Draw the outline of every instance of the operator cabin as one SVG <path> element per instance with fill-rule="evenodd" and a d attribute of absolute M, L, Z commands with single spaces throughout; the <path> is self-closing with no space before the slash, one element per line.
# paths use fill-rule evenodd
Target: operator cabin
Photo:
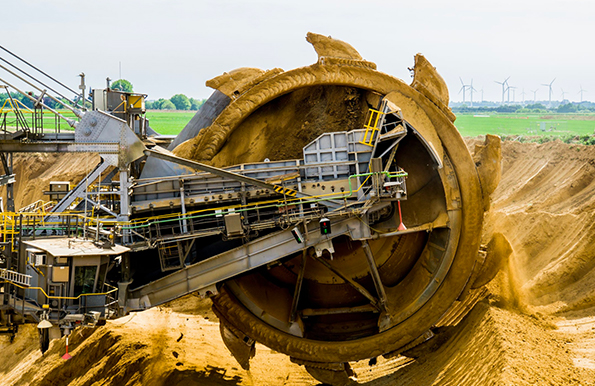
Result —
<path fill-rule="evenodd" d="M 23 241 L 27 252 L 26 273 L 31 276 L 31 287 L 40 287 L 43 291 L 33 288 L 26 290 L 26 297 L 42 305 L 48 304 L 52 309 L 65 309 L 81 312 L 96 311 L 104 313 L 106 294 L 112 290 L 106 283 L 106 275 L 123 253 L 128 252 L 129 248 L 118 245 L 111 245 L 106 248 L 97 245 L 93 242 L 70 238 L 48 238 Z"/>

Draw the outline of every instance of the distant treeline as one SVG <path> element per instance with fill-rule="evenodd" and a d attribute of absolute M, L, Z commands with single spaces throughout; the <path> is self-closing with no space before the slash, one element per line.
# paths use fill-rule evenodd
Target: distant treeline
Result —
<path fill-rule="evenodd" d="M 177 94 L 168 99 L 161 98 L 161 99 L 154 101 L 146 101 L 146 109 L 165 110 L 198 110 L 206 100 L 198 100 L 193 98 L 189 98 L 183 94 Z M 14 103 L 18 104 L 21 109 L 24 105 L 28 108 L 33 109 L 34 102 L 26 96 L 16 92 L 11 92 L 10 94 Z M 44 97 L 42 101 L 43 103 L 53 109 L 62 109 L 63 107 L 60 103 L 56 102 L 48 97 Z M 4 107 L 5 110 L 10 109 L 9 97 L 7 93 L 0 93 L 0 108 Z M 73 105 L 67 99 L 61 99 L 62 102 L 67 105 Z M 31 93 L 30 95 L 37 99 L 38 95 Z M 87 107 L 91 107 L 88 101 L 87 103 Z"/>
<path fill-rule="evenodd" d="M 198 110 L 206 100 L 198 100 L 193 98 L 189 98 L 183 94 L 177 94 L 168 99 L 161 98 L 155 101 L 146 101 L 146 109 L 165 110 Z"/>
<path fill-rule="evenodd" d="M 570 102 L 553 108 L 549 108 L 540 103 L 524 105 L 517 104 L 513 105 L 504 105 L 489 107 L 482 106 L 480 107 L 470 107 L 465 105 L 451 108 L 454 113 L 488 113 L 492 112 L 503 113 L 565 113 L 584 113 L 595 112 L 595 103 L 589 102 L 582 102 L 578 103 L 574 102 Z"/>

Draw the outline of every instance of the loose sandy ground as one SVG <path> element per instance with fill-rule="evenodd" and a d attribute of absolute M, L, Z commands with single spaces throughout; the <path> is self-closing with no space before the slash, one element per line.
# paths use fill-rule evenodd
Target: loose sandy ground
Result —
<path fill-rule="evenodd" d="M 422 356 L 416 360 L 401 357 L 389 360 L 379 359 L 377 365 L 370 367 L 367 362 L 353 363 L 360 382 L 365 385 L 586 385 L 595 383 L 595 261 L 594 256 L 595 180 L 595 148 L 560 143 L 528 144 L 505 142 L 503 146 L 503 178 L 493 197 L 492 209 L 487 216 L 486 231 L 498 231 L 506 234 L 514 249 L 508 268 L 489 285 L 491 295 L 477 305 L 459 325 L 445 330 L 427 344 L 416 349 Z M 7 337 L 0 337 L 0 385 L 314 385 L 319 384 L 285 356 L 259 345 L 249 373 L 241 369 L 222 344 L 216 318 L 210 310 L 209 301 L 190 295 L 166 306 L 131 315 L 98 328 L 76 331 L 71 339 L 72 360 L 62 361 L 65 339 L 52 342 L 49 352 L 42 356 L 37 349 L 37 333 L 34 326 L 23 326 L 14 343 L 10 344 Z M 476 140 L 467 140 L 471 147 Z"/>

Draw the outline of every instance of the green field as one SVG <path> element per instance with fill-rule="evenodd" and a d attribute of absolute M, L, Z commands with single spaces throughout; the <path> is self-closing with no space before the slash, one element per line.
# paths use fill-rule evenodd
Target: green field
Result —
<path fill-rule="evenodd" d="M 180 132 L 196 113 L 196 111 L 164 111 L 153 110 L 147 111 L 146 116 L 149 119 L 151 128 L 161 134 L 166 135 L 176 135 Z"/>
<path fill-rule="evenodd" d="M 511 114 L 483 113 L 481 114 L 457 114 L 455 125 L 462 135 L 466 137 L 473 137 L 486 134 L 496 134 L 504 137 L 513 136 L 534 137 L 539 136 L 546 137 L 563 137 L 593 135 L 595 131 L 595 114 L 556 114 L 552 113 L 534 114 Z M 145 114 L 150 121 L 150 126 L 160 134 L 169 135 L 176 135 L 180 132 L 196 113 L 196 111 L 168 111 L 150 110 Z M 44 116 L 44 125 L 46 129 L 53 128 L 56 122 L 54 115 L 47 112 Z M 10 112 L 7 117 L 7 126 L 14 127 L 16 118 Z M 74 118 L 73 114 L 68 111 L 59 111 L 69 118 Z M 24 113 L 25 118 L 31 124 L 32 114 Z M 62 121 L 60 125 L 62 130 L 69 129 L 68 125 Z"/>
<path fill-rule="evenodd" d="M 516 135 L 529 136 L 551 136 L 590 135 L 594 134 L 595 128 L 595 114 L 497 114 L 491 113 L 489 114 L 458 114 L 455 125 L 463 136 L 475 136 L 487 134 L 494 134 L 502 136 Z"/>
<path fill-rule="evenodd" d="M 577 136 L 595 134 L 595 114 L 503 114 L 491 113 L 489 114 L 458 114 L 455 125 L 463 136 L 473 137 L 486 134 L 496 134 L 502 136 L 558 136 L 563 137 L 573 135 Z M 196 112 L 184 111 L 177 112 L 169 111 L 148 111 L 146 115 L 150 120 L 151 127 L 161 134 L 174 135 L 180 132 Z"/>

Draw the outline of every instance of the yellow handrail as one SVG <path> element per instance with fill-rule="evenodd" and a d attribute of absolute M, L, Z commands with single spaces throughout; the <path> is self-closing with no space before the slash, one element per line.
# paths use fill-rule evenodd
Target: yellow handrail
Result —
<path fill-rule="evenodd" d="M 17 105 L 15 109 L 15 107 L 10 100 L 11 99 L 6 99 L 4 103 L 0 109 L 0 113 L 9 112 L 14 112 L 20 110 L 19 105 L 19 104 L 25 109 L 32 114 L 32 110 L 30 109 L 25 105 L 17 99 L 15 100 Z M 8 102 L 11 108 L 6 110 L 4 108 Z"/>
<path fill-rule="evenodd" d="M 365 130 L 366 129 L 360 142 L 361 143 L 368 146 L 373 146 L 372 144 L 374 137 L 374 135 L 378 130 L 379 132 L 378 123 L 383 112 L 370 108 L 369 111 L 368 122 L 364 126 Z M 369 139 L 368 137 L 368 133 L 370 133 Z"/>
<path fill-rule="evenodd" d="M 22 286 L 13 282 L 8 281 L 4 280 L 3 283 L 9 283 L 18 287 L 22 289 L 28 289 L 26 290 L 32 289 L 36 290 L 41 291 L 44 296 L 48 299 L 56 299 L 75 300 L 79 299 L 84 296 L 98 296 L 107 295 L 115 292 L 119 289 L 115 287 L 107 292 L 101 293 L 91 293 L 81 294 L 76 297 L 61 296 L 57 296 L 49 295 L 45 292 L 43 288 L 39 287 L 28 287 Z M 111 286 L 106 283 L 104 284 L 111 287 Z"/>
<path fill-rule="evenodd" d="M 81 212 L 57 212 L 51 213 L 41 212 L 0 212 L 0 235 L 3 242 L 7 242 L 9 237 L 18 234 L 18 218 L 22 216 L 22 221 L 23 225 L 46 227 L 54 225 L 64 225 L 63 218 L 78 218 L 84 224 L 97 226 L 101 225 L 108 226 L 118 226 L 130 228 L 141 227 L 148 225 L 152 222 L 166 220 L 175 220 L 182 219 L 210 212 L 230 210 L 231 209 L 236 210 L 266 205 L 272 206 L 276 205 L 280 206 L 298 204 L 303 201 L 307 201 L 325 199 L 340 199 L 358 192 L 363 188 L 370 176 L 367 176 L 366 180 L 356 189 L 345 192 L 334 192 L 304 197 L 292 197 L 285 200 L 281 199 L 275 199 L 246 205 L 242 204 L 229 205 L 213 208 L 208 208 L 191 211 L 184 213 L 178 212 L 159 215 L 125 221 L 119 221 L 112 218 L 98 218 L 91 216 L 86 216 Z M 61 218 L 61 220 L 55 221 L 45 221 L 48 216 Z M 12 240 L 14 244 L 14 236 Z"/>

